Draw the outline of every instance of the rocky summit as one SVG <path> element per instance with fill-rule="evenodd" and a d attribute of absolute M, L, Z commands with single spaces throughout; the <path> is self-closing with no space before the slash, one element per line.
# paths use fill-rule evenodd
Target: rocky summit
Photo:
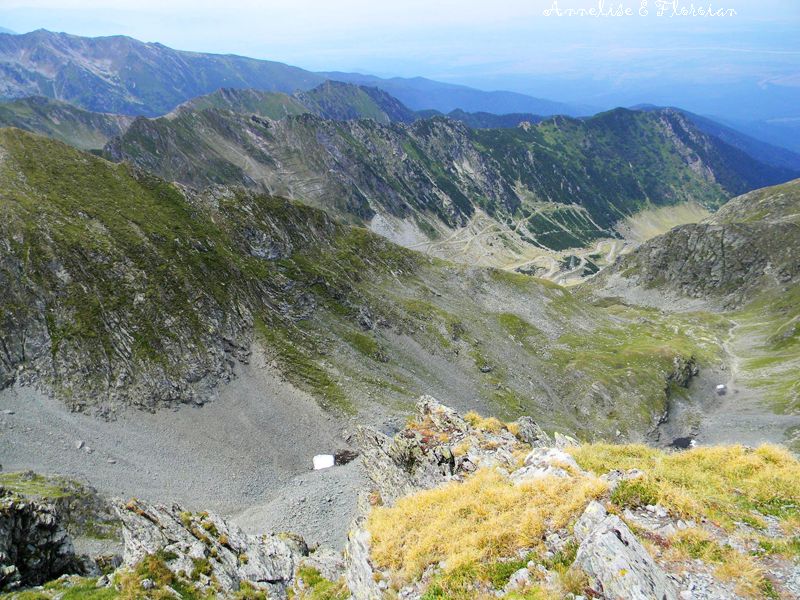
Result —
<path fill-rule="evenodd" d="M 369 482 L 361 491 L 360 511 L 353 522 L 343 554 L 324 547 L 311 547 L 299 536 L 288 533 L 250 535 L 217 514 L 143 502 L 112 500 L 125 545 L 120 559 L 78 560 L 54 508 L 5 495 L 3 528 L 14 532 L 11 541 L 29 540 L 27 548 L 4 546 L 2 586 L 8 591 L 65 573 L 38 590 L 39 597 L 138 598 L 310 598 L 372 600 L 383 598 L 635 598 L 640 599 L 792 597 L 800 592 L 791 532 L 796 514 L 800 461 L 778 447 L 718 447 L 669 454 L 641 446 L 583 445 L 567 435 L 546 433 L 528 416 L 510 424 L 472 412 L 462 415 L 427 396 L 419 399 L 414 418 L 392 437 L 364 427 L 356 435 Z"/>

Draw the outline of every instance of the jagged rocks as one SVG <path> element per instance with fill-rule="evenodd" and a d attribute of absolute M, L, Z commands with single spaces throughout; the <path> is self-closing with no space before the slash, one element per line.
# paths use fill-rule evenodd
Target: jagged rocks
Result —
<path fill-rule="evenodd" d="M 517 435 L 521 441 L 530 444 L 532 448 L 543 447 L 548 447 L 552 446 L 552 441 L 549 435 L 529 416 L 522 416 L 517 422 L 519 429 Z"/>
<path fill-rule="evenodd" d="M 630 600 L 678 600 L 677 592 L 665 573 L 655 562 L 624 522 L 614 515 L 607 515 L 605 509 L 598 502 L 591 502 L 575 527 L 576 538 L 582 540 L 575 559 L 575 565 L 581 568 L 590 578 L 594 591 L 603 598 L 624 598 Z"/>
<path fill-rule="evenodd" d="M 417 418 L 392 438 L 369 428 L 358 428 L 356 437 L 367 473 L 384 503 L 391 504 L 401 497 L 423 489 L 429 489 L 449 480 L 458 479 L 482 466 L 497 466 L 510 472 L 516 469 L 518 462 L 515 452 L 529 448 L 497 420 L 491 421 L 491 426 L 472 425 L 454 410 L 441 404 L 430 396 L 422 396 L 417 403 Z"/>
<path fill-rule="evenodd" d="M 618 275 L 629 280 L 635 286 L 671 291 L 686 297 L 711 300 L 728 308 L 742 305 L 766 288 L 781 286 L 800 279 L 799 245 L 800 231 L 796 218 L 800 185 L 795 181 L 778 186 L 756 190 L 731 200 L 713 216 L 701 223 L 682 225 L 661 236 L 649 240 L 617 263 L 596 282 L 610 282 Z"/>
<path fill-rule="evenodd" d="M 76 567 L 77 563 L 71 539 L 62 526 L 57 511 L 50 505 L 25 499 L 0 487 L 0 590 L 14 589 L 21 586 L 39 585 Z"/>
<path fill-rule="evenodd" d="M 271 597 L 285 598 L 293 580 L 296 567 L 300 559 L 308 554 L 308 549 L 301 537 L 289 535 L 246 535 L 237 527 L 211 513 L 191 513 L 178 506 L 152 506 L 136 500 L 124 504 L 118 503 L 116 508 L 122 522 L 125 544 L 124 565 L 133 566 L 146 555 L 158 553 L 173 573 L 195 574 L 196 587 L 224 592 L 236 591 L 243 581 L 269 590 Z"/>
<path fill-rule="evenodd" d="M 382 598 L 381 588 L 375 577 L 375 572 L 369 558 L 370 552 L 370 533 L 362 527 L 357 526 L 350 533 L 345 551 L 345 555 L 347 567 L 346 572 L 346 581 L 351 594 L 354 600 L 376 600 Z"/>

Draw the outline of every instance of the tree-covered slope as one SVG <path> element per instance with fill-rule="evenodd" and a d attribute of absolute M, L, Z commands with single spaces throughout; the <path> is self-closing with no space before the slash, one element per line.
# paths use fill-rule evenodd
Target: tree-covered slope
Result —
<path fill-rule="evenodd" d="M 133 120 L 131 117 L 86 111 L 69 104 L 39 96 L 27 98 L 0 104 L 0 127 L 15 127 L 54 138 L 83 149 L 102 149 L 110 139 L 123 133 Z"/>
<path fill-rule="evenodd" d="M 643 208 L 693 202 L 713 207 L 744 191 L 791 178 L 791 172 L 762 165 L 741 152 L 699 131 L 677 112 L 647 113 L 621 109 L 586 120 L 557 118 L 512 129 L 473 130 L 456 121 L 438 117 L 407 124 L 382 125 L 368 121 L 334 122 L 304 115 L 276 122 L 218 110 L 186 111 L 168 119 L 138 119 L 125 134 L 109 143 L 105 154 L 115 160 L 127 160 L 169 179 L 199 187 L 211 184 L 241 184 L 306 201 L 352 219 L 369 220 L 377 216 L 405 221 L 417 229 L 417 238 L 434 239 L 453 227 L 465 225 L 479 209 L 509 229 L 516 238 L 541 247 L 560 249 L 584 245 L 596 238 L 612 236 L 613 224 Z"/>
<path fill-rule="evenodd" d="M 667 316 L 612 303 L 590 304 L 555 285 L 523 276 L 444 263 L 401 248 L 361 228 L 339 225 L 323 212 L 281 199 L 225 187 L 193 194 L 125 165 L 116 165 L 51 140 L 11 129 L 0 129 L 0 243 L 4 249 L 0 257 L 0 386 L 37 385 L 75 408 L 108 412 L 129 404 L 148 408 L 210 399 L 258 344 L 291 384 L 312 393 L 327 408 L 353 412 L 375 403 L 398 410 L 427 390 L 460 407 L 481 407 L 503 415 L 534 414 L 544 422 L 596 437 L 619 429 L 626 437 L 639 438 L 660 420 L 673 390 L 719 360 L 716 330 L 704 315 Z"/>

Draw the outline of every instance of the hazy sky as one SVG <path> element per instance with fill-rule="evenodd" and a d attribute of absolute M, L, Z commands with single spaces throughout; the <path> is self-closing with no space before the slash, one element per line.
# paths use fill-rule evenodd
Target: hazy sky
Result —
<path fill-rule="evenodd" d="M 742 86 L 757 95 L 767 88 L 778 103 L 791 105 L 800 91 L 800 0 L 712 0 L 711 7 L 736 10 L 737 15 L 728 17 L 674 16 L 657 16 L 659 0 L 646 0 L 648 16 L 638 16 L 642 0 L 605 0 L 605 10 L 623 5 L 635 14 L 629 17 L 544 16 L 544 10 L 553 8 L 553 0 L 410 0 L 390 3 L 383 0 L 280 0 L 193 0 L 0 0 L 0 25 L 18 32 L 41 28 L 93 36 L 119 33 L 181 49 L 233 53 L 282 61 L 313 70 L 341 70 L 405 76 L 419 75 L 481 87 L 512 89 L 554 99 L 600 103 L 648 101 L 662 103 L 674 96 L 711 88 L 735 90 Z M 560 10 L 597 7 L 600 0 L 557 0 Z M 699 0 L 694 6 L 709 7 L 709 0 Z M 690 7 L 692 3 L 677 1 L 679 7 Z"/>

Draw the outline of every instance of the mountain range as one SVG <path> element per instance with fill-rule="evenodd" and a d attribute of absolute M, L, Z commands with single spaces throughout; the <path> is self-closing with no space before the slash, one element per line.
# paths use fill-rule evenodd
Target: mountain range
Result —
<path fill-rule="evenodd" d="M 504 414 L 533 411 L 576 428 L 591 414 L 593 431 L 623 428 L 637 436 L 654 428 L 669 399 L 669 381 L 687 384 L 693 360 L 718 361 L 711 346 L 684 333 L 705 325 L 691 318 L 651 319 L 632 340 L 628 327 L 643 315 L 622 305 L 611 311 L 574 298 L 557 286 L 521 275 L 443 263 L 404 249 L 364 229 L 338 224 L 323 212 L 277 198 L 230 188 L 198 193 L 184 190 L 127 165 L 116 165 L 51 140 L 12 129 L 0 130 L 3 161 L 0 170 L 4 200 L 0 238 L 6 250 L 0 264 L 3 352 L 0 356 L 0 385 L 42 385 L 76 409 L 111 415 L 128 404 L 148 409 L 208 401 L 256 346 L 263 347 L 290 383 L 313 394 L 327 409 L 351 414 L 377 401 L 384 406 L 406 401 L 432 389 L 457 404 L 474 403 Z M 637 385 L 631 385 L 616 358 L 598 359 L 579 341 L 595 330 L 597 346 L 622 344 L 618 350 L 642 366 Z M 647 344 L 644 352 L 630 344 Z"/>
<path fill-rule="evenodd" d="M 373 78 L 360 75 L 315 73 L 281 63 L 236 56 L 177 51 L 157 43 L 146 43 L 124 36 L 89 38 L 40 30 L 20 35 L 0 34 L 0 98 L 15 98 L 38 95 L 67 101 L 91 111 L 150 116 L 164 115 L 181 103 L 220 88 L 247 88 L 288 93 L 308 90 L 329 79 L 352 82 L 362 81 L 388 92 L 414 109 L 434 109 L 447 112 L 459 108 L 470 111 L 530 112 L 540 114 L 584 114 L 588 112 L 565 105 L 509 92 L 487 92 L 419 78 L 406 80 Z"/>

